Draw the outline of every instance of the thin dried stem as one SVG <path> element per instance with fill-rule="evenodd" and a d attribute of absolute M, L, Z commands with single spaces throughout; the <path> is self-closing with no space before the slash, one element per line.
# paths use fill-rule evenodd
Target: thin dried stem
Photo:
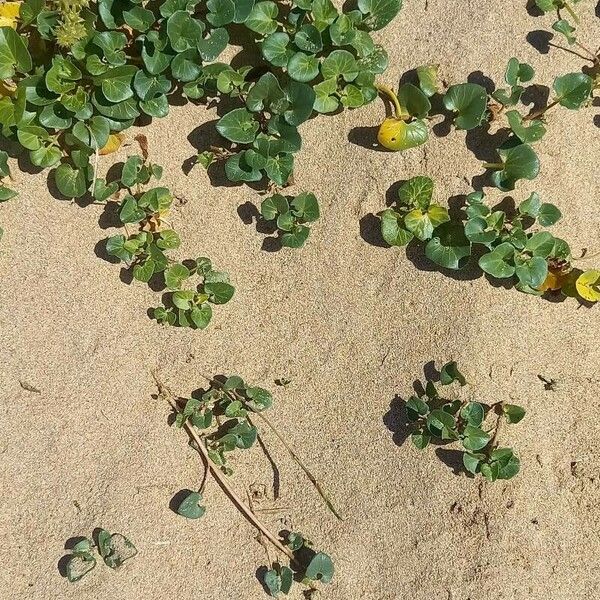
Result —
<path fill-rule="evenodd" d="M 213 476 L 237 508 L 248 521 L 267 539 L 281 552 L 287 556 L 290 560 L 294 561 L 295 557 L 290 549 L 284 546 L 254 514 L 239 497 L 229 484 L 217 465 L 213 463 L 209 456 L 203 441 L 191 425 L 185 422 L 184 427 L 188 433 L 196 443 L 197 447 Z M 154 369 L 151 373 L 155 381 L 161 396 L 163 396 L 177 413 L 181 412 L 178 404 L 170 390 L 160 381 Z"/>
<path fill-rule="evenodd" d="M 325 503 L 328 508 L 337 519 L 343 521 L 344 519 L 336 509 L 326 492 L 323 489 L 320 483 L 292 448 L 286 441 L 269 419 L 260 412 L 254 412 L 254 414 L 262 420 L 271 430 L 286 449 L 292 458 L 305 474 Z M 217 380 L 205 377 L 210 383 L 222 388 L 223 384 Z M 235 400 L 238 399 L 227 390 L 223 390 L 230 399 Z M 248 421 L 252 424 L 250 417 L 247 417 Z"/>

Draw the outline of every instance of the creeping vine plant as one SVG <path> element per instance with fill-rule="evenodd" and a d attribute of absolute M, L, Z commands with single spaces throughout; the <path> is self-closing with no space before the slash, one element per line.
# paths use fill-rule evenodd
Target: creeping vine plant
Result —
<path fill-rule="evenodd" d="M 340 107 L 355 108 L 375 99 L 374 75 L 383 72 L 388 64 L 386 52 L 374 43 L 369 32 L 386 26 L 401 8 L 401 0 L 358 0 L 356 10 L 339 12 L 330 0 L 295 0 L 291 2 L 244 0 L 168 0 L 161 2 L 98 0 L 25 0 L 12 6 L 0 29 L 0 78 L 8 92 L 0 98 L 0 122 L 3 136 L 17 140 L 29 153 L 31 163 L 41 168 L 56 167 L 55 178 L 60 192 L 70 198 L 84 195 L 95 178 L 89 159 L 107 144 L 111 135 L 131 127 L 141 115 L 160 118 L 169 114 L 169 96 L 181 93 L 193 102 L 228 95 L 236 106 L 218 121 L 217 131 L 236 147 L 225 149 L 227 176 L 234 181 L 257 181 L 265 177 L 282 187 L 292 175 L 294 155 L 302 146 L 297 128 L 315 112 L 328 113 Z M 261 64 L 236 68 L 216 61 L 229 43 L 230 31 L 243 27 L 262 54 Z"/>
<path fill-rule="evenodd" d="M 193 440 L 194 448 L 200 452 L 207 467 L 239 510 L 283 556 L 289 558 L 289 566 L 282 564 L 279 560 L 271 561 L 263 580 L 265 587 L 273 597 L 288 593 L 295 578 L 313 589 L 318 581 L 328 583 L 333 576 L 334 567 L 330 557 L 322 552 L 315 553 L 311 548 L 311 543 L 298 533 L 289 533 L 281 540 L 271 533 L 248 506 L 239 498 L 228 482 L 227 477 L 233 473 L 228 458 L 237 450 L 251 448 L 260 437 L 255 422 L 256 418 L 270 429 L 283 444 L 292 457 L 305 473 L 334 515 L 339 517 L 331 502 L 316 479 L 264 414 L 273 404 L 272 394 L 264 388 L 247 385 L 238 375 L 212 380 L 209 389 L 187 399 L 176 399 L 155 376 L 160 392 L 170 403 L 176 412 L 175 425 L 179 428 L 185 428 Z M 206 480 L 206 474 L 198 491 L 187 493 L 178 505 L 177 513 L 186 518 L 195 519 L 203 517 L 207 508 L 200 504 Z"/>
<path fill-rule="evenodd" d="M 106 202 L 118 196 L 120 220 L 126 233 L 110 237 L 106 244 L 107 253 L 119 259 L 130 268 L 135 279 L 146 283 L 159 274 L 163 277 L 165 286 L 169 291 L 165 297 L 166 306 L 154 309 L 153 314 L 160 323 L 205 329 L 212 318 L 211 304 L 226 304 L 235 293 L 227 274 L 213 269 L 211 261 L 204 257 L 179 263 L 170 258 L 166 252 L 180 247 L 180 236 L 170 228 L 166 220 L 173 201 L 172 193 L 165 187 L 146 188 L 152 178 L 159 179 L 162 175 L 162 167 L 149 162 L 145 150 L 142 156 L 130 156 L 123 165 L 120 179 L 109 183 L 101 179 L 96 180 L 94 187 L 94 197 L 97 202 Z M 182 289 L 183 283 L 194 275 L 198 275 L 203 280 L 196 289 Z M 129 232 L 128 226 L 138 227 L 135 233 Z"/>
<path fill-rule="evenodd" d="M 379 130 L 378 139 L 383 146 L 391 150 L 405 150 L 425 143 L 429 136 L 427 121 L 435 104 L 437 112 L 444 112 L 457 129 L 472 130 L 505 117 L 502 128 L 506 134 L 503 143 L 497 148 L 498 162 L 482 164 L 485 168 L 492 171 L 491 180 L 502 191 L 513 190 L 518 179 L 533 179 L 538 175 L 540 168 L 539 160 L 531 145 L 541 139 L 546 131 L 545 119 L 547 112 L 557 105 L 573 110 L 577 110 L 591 101 L 592 93 L 597 85 L 592 77 L 583 73 L 570 73 L 556 78 L 553 83 L 554 99 L 540 110 L 527 112 L 518 107 L 534 76 L 534 68 L 511 57 L 505 72 L 505 82 L 508 87 L 498 89 L 489 95 L 484 86 L 474 83 L 462 83 L 451 85 L 442 95 L 438 90 L 436 65 L 429 65 L 417 68 L 418 86 L 411 83 L 402 84 L 397 93 L 385 86 L 379 86 L 379 90 L 392 100 L 395 116 L 385 119 Z"/>
<path fill-rule="evenodd" d="M 72 549 L 66 567 L 67 578 L 71 583 L 79 580 L 92 570 L 96 565 L 96 550 L 106 565 L 112 569 L 117 569 L 127 560 L 137 554 L 137 550 L 131 541 L 120 533 L 112 533 L 101 528 L 95 536 L 97 540 L 96 545 L 91 538 L 84 538 L 78 541 Z"/>
<path fill-rule="evenodd" d="M 444 268 L 455 270 L 464 268 L 473 255 L 477 256 L 478 264 L 483 271 L 494 278 L 513 280 L 520 291 L 536 295 L 559 290 L 566 296 L 579 296 L 585 300 L 593 302 L 600 300 L 600 275 L 598 271 L 583 272 L 573 266 L 573 258 L 567 242 L 552 235 L 546 228 L 558 222 L 561 217 L 559 209 L 552 204 L 542 202 L 538 194 L 534 192 L 517 206 L 514 212 L 492 208 L 486 204 L 484 192 L 472 192 L 466 196 L 464 211 L 459 218 L 452 218 L 445 207 L 432 202 L 434 182 L 428 177 L 418 176 L 407 181 L 399 187 L 397 204 L 379 213 L 382 237 L 390 246 L 405 246 L 410 243 L 424 242 L 425 255 L 434 263 Z"/>
<path fill-rule="evenodd" d="M 521 463 L 511 447 L 498 447 L 496 440 L 501 422 L 518 423 L 525 415 L 525 410 L 519 406 L 502 402 L 498 402 L 490 406 L 474 401 L 451 400 L 441 396 L 433 381 L 427 381 L 423 394 L 412 396 L 405 402 L 406 415 L 412 426 L 411 438 L 415 446 L 421 450 L 425 448 L 433 441 L 437 443 L 447 443 L 460 442 L 464 450 L 462 455 L 464 468 L 473 475 L 479 473 L 489 481 L 513 478 L 519 471 Z M 462 386 L 467 384 L 455 362 L 449 362 L 441 369 L 440 382 L 443 387 L 457 382 Z M 485 424 L 486 418 L 489 414 L 496 414 L 496 421 L 492 427 Z"/>

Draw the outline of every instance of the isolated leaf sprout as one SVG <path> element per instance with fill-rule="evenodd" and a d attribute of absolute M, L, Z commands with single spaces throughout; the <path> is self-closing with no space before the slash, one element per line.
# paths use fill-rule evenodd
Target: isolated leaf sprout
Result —
<path fill-rule="evenodd" d="M 167 325 L 174 325 L 202 329 L 206 328 L 212 319 L 212 305 L 224 304 L 230 301 L 235 291 L 226 272 L 214 270 L 211 260 L 203 256 L 195 260 L 187 260 L 182 263 L 174 263 L 167 267 L 164 274 L 165 284 L 169 291 L 163 298 L 163 306 L 154 309 L 153 314 L 159 323 Z M 193 288 L 184 288 L 184 284 L 193 277 L 199 278 L 200 282 Z"/>
<path fill-rule="evenodd" d="M 502 401 L 489 405 L 471 400 L 451 399 L 443 397 L 433 381 L 427 380 L 422 394 L 411 396 L 405 403 L 406 416 L 411 425 L 411 440 L 418 449 L 423 450 L 432 443 L 441 444 L 459 443 L 462 447 L 462 460 L 465 470 L 473 475 L 480 474 L 489 481 L 500 479 L 510 479 L 519 473 L 520 461 L 512 448 L 499 446 L 497 439 L 501 423 L 518 423 L 525 415 L 525 410 L 518 405 L 506 403 Z M 440 375 L 441 386 L 448 386 L 455 382 L 463 386 L 467 383 L 454 361 L 443 366 Z M 493 414 L 495 422 L 489 423 Z"/>
<path fill-rule="evenodd" d="M 267 591 L 274 597 L 288 593 L 295 579 L 315 589 L 317 582 L 328 583 L 333 576 L 334 567 L 329 555 L 311 550 L 311 543 L 298 533 L 289 533 L 281 539 L 274 535 L 239 497 L 229 483 L 228 479 L 233 473 L 230 458 L 235 452 L 248 450 L 260 440 L 261 448 L 265 447 L 256 424 L 257 420 L 272 432 L 282 444 L 296 463 L 305 473 L 331 512 L 339 519 L 339 514 L 315 477 L 264 413 L 273 406 L 273 398 L 270 392 L 263 388 L 246 384 L 241 377 L 235 375 L 211 379 L 209 389 L 199 391 L 188 398 L 175 398 L 153 373 L 161 395 L 169 401 L 175 412 L 175 427 L 186 429 L 191 438 L 193 447 L 201 454 L 206 466 L 204 477 L 198 491 L 187 491 L 177 504 L 177 513 L 186 519 L 198 519 L 204 516 L 206 509 L 203 503 L 204 486 L 209 472 L 213 475 L 237 508 L 246 518 L 278 552 L 281 556 L 274 560 L 269 557 L 269 567 L 265 571 L 263 582 Z M 282 557 L 289 559 L 289 566 L 281 562 Z"/>
<path fill-rule="evenodd" d="M 266 222 L 275 222 L 279 233 L 279 239 L 282 247 L 299 248 L 304 245 L 310 233 L 310 229 L 307 224 L 318 220 L 320 213 L 318 202 L 314 194 L 310 193 L 302 193 L 294 197 L 276 194 L 262 201 L 261 208 L 261 215 Z"/>
<path fill-rule="evenodd" d="M 117 569 L 126 561 L 137 554 L 137 550 L 131 541 L 120 533 L 112 533 L 101 528 L 95 535 L 97 544 L 90 538 L 80 539 L 73 547 L 66 563 L 66 577 L 71 582 L 77 582 L 93 569 L 97 565 L 96 553 L 100 556 L 106 565 L 112 569 Z"/>

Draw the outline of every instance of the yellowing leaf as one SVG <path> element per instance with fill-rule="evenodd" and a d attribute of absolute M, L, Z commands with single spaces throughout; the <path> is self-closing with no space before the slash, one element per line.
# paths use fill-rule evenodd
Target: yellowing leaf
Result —
<path fill-rule="evenodd" d="M 600 300 L 600 271 L 596 270 L 588 270 L 580 275 L 576 282 L 576 288 L 579 295 L 584 299 L 591 302 L 596 302 Z"/>
<path fill-rule="evenodd" d="M 16 30 L 16 23 L 19 16 L 21 1 L 15 1 L 13 2 L 4 2 L 0 4 L 0 27 L 11 27 Z"/>
<path fill-rule="evenodd" d="M 0 97 L 9 96 L 13 96 L 16 90 L 16 84 L 6 81 L 0 81 Z"/>
<path fill-rule="evenodd" d="M 116 134 L 110 134 L 108 140 L 106 144 L 103 148 L 99 150 L 99 154 L 103 156 L 116 152 L 120 147 L 123 140 L 123 136 L 118 133 Z"/>
<path fill-rule="evenodd" d="M 380 128 L 378 134 L 378 140 L 381 145 L 390 150 L 395 151 L 401 151 L 416 147 L 426 142 L 428 138 L 428 131 L 427 126 L 423 121 L 418 119 L 408 123 L 401 119 L 391 117 L 385 119 Z"/>
<path fill-rule="evenodd" d="M 542 292 L 558 290 L 562 288 L 565 281 L 566 281 L 567 275 L 566 273 L 558 272 L 554 272 L 550 269 L 544 283 L 537 289 Z"/>

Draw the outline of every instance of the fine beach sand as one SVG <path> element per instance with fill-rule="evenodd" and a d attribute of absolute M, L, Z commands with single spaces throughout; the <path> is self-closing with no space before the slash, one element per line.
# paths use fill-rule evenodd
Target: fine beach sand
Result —
<path fill-rule="evenodd" d="M 305 146 L 297 159 L 293 192 L 315 191 L 323 212 L 303 250 L 261 251 L 264 236 L 237 214 L 241 204 L 260 204 L 261 195 L 247 187 L 214 186 L 201 166 L 184 176 L 181 165 L 214 138 L 216 110 L 198 106 L 173 107 L 169 116 L 146 127 L 151 159 L 165 167 L 164 181 L 180 199 L 171 220 L 184 241 L 177 257 L 210 256 L 217 267 L 230 272 L 237 293 L 229 304 L 216 307 L 213 323 L 204 331 L 159 327 L 145 312 L 161 298 L 144 284 L 122 282 L 119 267 L 96 256 L 97 245 L 109 235 L 102 207 L 58 201 L 48 192 L 47 173 L 27 174 L 11 163 L 19 196 L 0 207 L 0 223 L 6 232 L 0 246 L 1 533 L 0 599 L 95 599 L 259 600 L 266 597 L 254 573 L 267 557 L 254 532 L 212 479 L 205 488 L 207 515 L 199 521 L 184 520 L 168 508 L 175 492 L 200 485 L 202 465 L 183 432 L 168 426 L 169 406 L 159 398 L 150 371 L 155 368 L 172 391 L 184 396 L 207 383 L 203 376 L 235 373 L 274 392 L 275 404 L 269 415 L 329 491 L 346 520 L 337 522 L 275 436 L 266 429 L 263 436 L 280 471 L 280 498 L 273 501 L 273 470 L 259 447 L 236 455 L 231 483 L 243 498 L 251 484 L 266 485 L 267 495 L 257 506 L 282 510 L 261 514 L 274 532 L 292 525 L 335 559 L 336 578 L 315 597 L 334 600 L 592 600 L 600 597 L 599 311 L 571 300 L 552 302 L 493 285 L 470 270 L 455 280 L 431 269 L 413 252 L 380 246 L 371 215 L 384 208 L 387 190 L 396 182 L 420 174 L 434 177 L 438 202 L 469 192 L 486 149 L 462 132 L 431 136 L 428 145 L 403 153 L 383 153 L 371 148 L 373 129 L 383 119 L 384 105 L 379 100 L 364 109 L 311 120 L 301 128 Z M 524 1 L 407 0 L 399 17 L 376 37 L 390 51 L 391 67 L 381 80 L 395 86 L 403 73 L 423 63 L 439 62 L 444 82 L 481 81 L 481 71 L 501 85 L 506 61 L 513 55 L 534 65 L 539 85 L 550 85 L 555 76 L 582 69 L 583 60 L 557 49 L 543 55 L 525 39 L 531 31 L 550 28 L 553 18 L 529 16 Z M 527 408 L 525 421 L 501 430 L 500 442 L 516 447 L 523 470 L 513 481 L 489 484 L 454 473 L 446 454 L 431 448 L 421 454 L 404 437 L 397 397 L 406 398 L 429 360 L 439 365 L 457 359 L 478 399 L 486 403 L 511 399 Z M 521 182 L 511 197 L 520 202 L 533 190 L 560 207 L 564 217 L 553 232 L 569 240 L 575 255 L 600 250 L 599 108 L 574 112 L 559 108 L 550 112 L 547 136 L 536 146 L 543 169 L 535 182 Z M 101 564 L 78 584 L 69 584 L 57 568 L 66 540 L 100 527 L 128 535 L 140 554 L 115 573 Z M 600 25 L 591 2 L 581 2 L 583 39 L 595 48 L 600 42 Z M 138 150 L 133 144 L 100 161 L 101 172 Z M 509 195 L 487 187 L 488 199 L 498 202 Z M 546 390 L 538 375 L 557 380 L 554 391 Z M 282 376 L 292 380 L 285 389 L 273 383 Z M 300 585 L 289 598 L 302 599 Z"/>

